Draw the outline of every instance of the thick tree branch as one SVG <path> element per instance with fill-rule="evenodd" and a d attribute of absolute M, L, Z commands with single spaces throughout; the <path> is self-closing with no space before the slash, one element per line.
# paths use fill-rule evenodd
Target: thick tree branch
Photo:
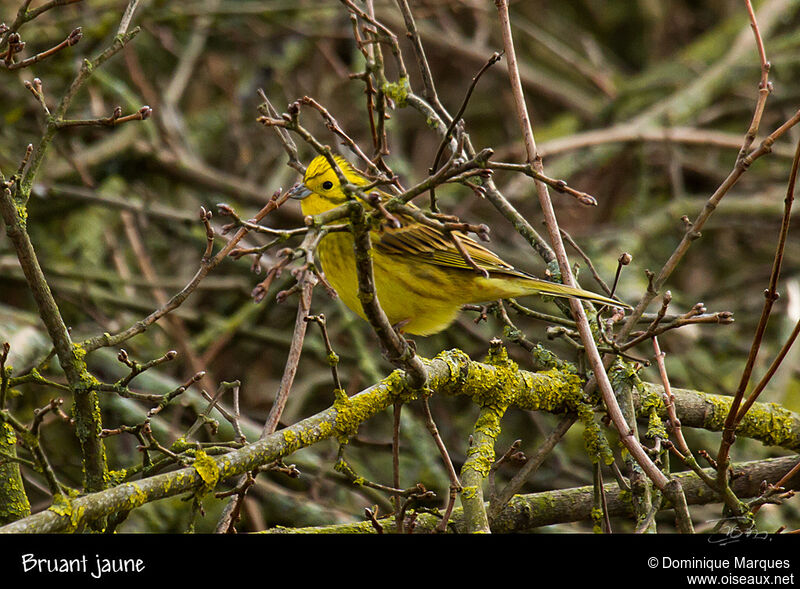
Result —
<path fill-rule="evenodd" d="M 581 398 L 580 382 L 572 375 L 551 371 L 536 373 L 520 370 L 515 365 L 495 366 L 473 361 L 463 352 L 454 349 L 424 362 L 428 375 L 428 387 L 433 394 L 466 395 L 482 405 L 494 404 L 561 415 L 572 411 Z M 331 437 L 346 438 L 354 434 L 360 424 L 390 407 L 399 399 L 410 401 L 418 394 L 408 375 L 399 370 L 378 383 L 347 399 L 339 399 L 330 408 L 278 431 L 254 443 L 214 458 L 220 481 L 252 470 Z M 46 510 L 0 528 L 0 533 L 37 533 L 65 531 L 99 518 L 152 501 L 193 491 L 205 483 L 193 466 L 118 486 L 72 500 L 69 510 Z M 743 420 L 739 434 L 790 449 L 800 448 L 800 416 L 772 405 L 755 403 L 749 414 L 755 421 Z M 730 405 L 730 397 L 673 389 L 678 415 L 684 425 L 719 429 Z M 661 398 L 657 385 L 645 385 L 645 391 Z M 774 423 L 782 423 L 780 430 L 776 430 Z"/>

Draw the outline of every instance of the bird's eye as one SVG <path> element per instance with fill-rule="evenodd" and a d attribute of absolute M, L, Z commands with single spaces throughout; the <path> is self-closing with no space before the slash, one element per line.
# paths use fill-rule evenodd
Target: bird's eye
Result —
<path fill-rule="evenodd" d="M 328 190 L 329 190 L 333 187 L 333 183 L 330 181 L 325 181 L 322 185 L 323 189 Z"/>

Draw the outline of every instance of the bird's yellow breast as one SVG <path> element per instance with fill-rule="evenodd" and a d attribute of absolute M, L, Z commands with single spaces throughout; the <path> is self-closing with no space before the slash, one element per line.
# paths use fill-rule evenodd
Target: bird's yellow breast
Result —
<path fill-rule="evenodd" d="M 372 249 L 373 273 L 378 301 L 391 324 L 399 326 L 405 332 L 418 335 L 426 335 L 440 331 L 448 326 L 458 314 L 461 304 L 451 296 L 452 283 L 448 288 L 448 278 L 445 273 L 428 264 L 414 264 L 397 256 L 387 256 Z M 344 303 L 361 317 L 366 318 L 358 295 L 358 278 L 355 262 L 352 236 L 345 232 L 335 232 L 324 237 L 320 243 L 317 251 L 324 274 Z"/>

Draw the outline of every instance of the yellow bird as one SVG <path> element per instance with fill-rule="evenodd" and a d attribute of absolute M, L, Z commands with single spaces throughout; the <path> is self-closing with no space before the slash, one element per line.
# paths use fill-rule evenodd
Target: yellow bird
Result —
<path fill-rule="evenodd" d="M 572 297 L 606 305 L 631 308 L 624 303 L 584 290 L 540 279 L 515 269 L 492 252 L 462 233 L 454 232 L 474 262 L 488 273 L 488 277 L 480 275 L 464 258 L 447 234 L 401 214 L 393 214 L 402 226 L 394 227 L 387 223 L 370 232 L 375 287 L 379 303 L 391 323 L 406 333 L 425 336 L 442 331 L 454 321 L 463 305 L 536 294 L 558 297 Z M 328 233 L 318 244 L 317 255 L 327 279 L 345 304 L 361 317 L 365 318 L 359 297 L 353 235 L 349 232 L 342 231 Z M 348 200 L 336 173 L 324 155 L 319 155 L 309 164 L 302 182 L 291 190 L 290 196 L 301 201 L 302 214 L 316 215 L 343 204 Z M 370 182 L 339 155 L 334 157 L 341 171 L 351 184 L 363 186 Z"/>

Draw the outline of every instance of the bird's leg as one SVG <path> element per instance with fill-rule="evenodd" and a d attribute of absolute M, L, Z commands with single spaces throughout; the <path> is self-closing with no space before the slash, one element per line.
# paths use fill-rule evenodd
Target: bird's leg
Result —
<path fill-rule="evenodd" d="M 393 329 L 402 337 L 403 337 L 414 353 L 416 354 L 416 344 L 414 340 L 405 337 L 404 332 L 404 327 L 411 321 L 410 317 L 396 323 L 392 325 Z"/>

